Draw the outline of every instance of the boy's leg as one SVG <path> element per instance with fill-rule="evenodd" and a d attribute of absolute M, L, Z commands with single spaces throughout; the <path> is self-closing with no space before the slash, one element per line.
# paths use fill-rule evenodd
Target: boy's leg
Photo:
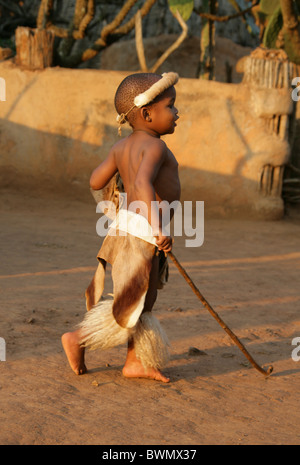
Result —
<path fill-rule="evenodd" d="M 157 290 L 159 274 L 159 256 L 155 254 L 152 261 L 152 266 L 149 278 L 149 283 L 148 290 L 146 295 L 144 304 L 143 313 L 152 311 L 154 305 L 157 298 Z"/>
<path fill-rule="evenodd" d="M 131 338 L 128 343 L 128 349 L 127 356 L 125 364 L 123 368 L 123 376 L 128 377 L 147 378 L 162 381 L 166 383 L 170 381 L 169 378 L 165 377 L 160 371 L 153 368 L 149 368 L 148 370 L 145 370 L 141 362 L 137 359 L 134 348 L 134 342 Z M 148 292 L 146 296 L 144 305 L 143 312 L 151 312 L 157 297 L 157 290 L 159 267 L 159 257 L 155 255 L 153 259 L 151 273 L 150 272 Z"/>
<path fill-rule="evenodd" d="M 67 357 L 70 365 L 75 374 L 80 375 L 84 374 L 87 370 L 84 361 L 84 355 L 85 349 L 80 346 L 79 339 L 79 330 L 75 330 L 77 331 L 65 333 L 61 338 L 63 347 Z"/>

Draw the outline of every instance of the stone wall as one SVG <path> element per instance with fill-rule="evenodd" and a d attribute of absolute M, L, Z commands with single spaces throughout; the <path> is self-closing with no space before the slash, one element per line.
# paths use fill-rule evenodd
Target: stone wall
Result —
<path fill-rule="evenodd" d="M 0 62 L 0 76 L 6 80 L 6 102 L 0 102 L 0 185 L 20 187 L 28 189 L 36 188 L 62 190 L 70 190 L 87 198 L 89 194 L 88 180 L 92 171 L 106 156 L 112 145 L 118 140 L 116 117 L 113 101 L 115 90 L 127 73 L 123 72 L 98 70 L 74 70 L 51 68 L 41 71 L 22 70 L 14 65 L 12 61 Z M 182 78 L 177 85 L 177 105 L 180 117 L 175 133 L 164 138 L 179 162 L 182 185 L 182 200 L 204 200 L 206 215 L 222 217 L 235 216 L 250 218 L 279 219 L 283 213 L 283 203 L 280 193 L 274 188 L 267 192 L 262 191 L 261 184 L 265 166 L 282 167 L 290 158 L 290 148 L 288 142 L 268 130 L 263 118 L 264 112 L 273 111 L 289 113 L 291 109 L 289 103 L 290 96 L 286 90 L 256 89 L 244 84 L 229 84 Z M 124 137 L 130 133 L 129 127 L 123 130 Z M 272 106 L 264 111 L 265 100 Z M 273 104 L 274 96 L 278 106 Z"/>

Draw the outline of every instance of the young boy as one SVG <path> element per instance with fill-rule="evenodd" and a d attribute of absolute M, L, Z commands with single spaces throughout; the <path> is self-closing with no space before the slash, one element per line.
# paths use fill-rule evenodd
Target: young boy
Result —
<path fill-rule="evenodd" d="M 139 73 L 126 77 L 118 87 L 115 97 L 115 106 L 118 113 L 118 120 L 120 125 L 128 121 L 132 129 L 132 133 L 115 144 L 105 160 L 93 172 L 90 181 L 91 188 L 95 190 L 103 189 L 118 171 L 122 179 L 127 198 L 129 214 L 131 205 L 139 206 L 139 215 L 147 219 L 155 238 L 156 248 L 143 241 L 138 243 L 145 248 L 143 255 L 147 254 L 151 246 L 151 260 L 147 290 L 140 312 L 135 306 L 135 312 L 131 313 L 131 325 L 116 317 L 118 310 L 115 296 L 114 315 L 117 323 L 127 330 L 128 344 L 127 358 L 123 370 L 124 377 L 140 377 L 169 382 L 168 378 L 160 372 L 159 363 L 151 362 L 147 365 L 143 362 L 143 351 L 154 351 L 153 346 L 163 345 L 159 334 L 151 343 L 147 349 L 143 341 L 140 349 L 138 349 L 138 338 L 132 328 L 141 327 L 140 333 L 148 340 L 156 323 L 147 331 L 146 319 L 143 327 L 135 322 L 140 314 L 149 316 L 156 300 L 157 294 L 159 267 L 159 254 L 153 253 L 154 249 L 167 253 L 172 250 L 172 238 L 164 234 L 162 224 L 163 211 L 159 211 L 154 202 L 166 201 L 170 203 L 180 198 L 180 183 L 178 173 L 178 164 L 174 156 L 160 137 L 174 132 L 179 113 L 175 106 L 176 92 L 174 86 L 178 79 L 177 73 L 167 73 L 162 76 L 150 73 Z M 84 361 L 83 332 L 82 328 L 62 336 L 62 343 L 71 367 L 76 374 L 82 374 L 86 372 Z M 101 337 L 107 340 L 106 331 L 101 329 Z M 103 314 L 103 303 L 102 310 L 97 310 L 96 318 Z M 96 332 L 100 333 L 89 328 L 88 332 Z"/>

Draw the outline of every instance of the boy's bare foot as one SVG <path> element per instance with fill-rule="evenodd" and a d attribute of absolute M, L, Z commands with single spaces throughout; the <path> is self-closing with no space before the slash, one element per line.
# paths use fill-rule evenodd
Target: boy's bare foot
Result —
<path fill-rule="evenodd" d="M 69 332 L 64 334 L 61 339 L 62 340 L 62 344 L 70 365 L 75 374 L 81 375 L 87 372 L 87 369 L 84 362 L 84 348 L 80 347 L 79 343 L 78 332 L 74 331 L 75 332 Z"/>
<path fill-rule="evenodd" d="M 123 375 L 128 378 L 145 378 L 164 382 L 165 383 L 169 383 L 170 379 L 164 376 L 160 371 L 153 368 L 150 368 L 146 370 L 144 368 L 140 361 L 136 360 L 138 361 L 128 362 L 126 361 L 122 371 Z"/>

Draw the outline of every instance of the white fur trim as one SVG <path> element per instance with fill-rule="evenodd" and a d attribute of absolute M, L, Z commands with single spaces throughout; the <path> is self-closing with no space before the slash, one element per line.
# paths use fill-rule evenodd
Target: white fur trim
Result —
<path fill-rule="evenodd" d="M 177 83 L 179 78 L 178 74 L 173 72 L 171 72 L 162 74 L 162 78 L 155 83 L 146 91 L 142 93 L 135 97 L 134 102 L 135 106 L 139 108 L 149 103 L 162 93 L 167 89 Z"/>
<path fill-rule="evenodd" d="M 143 93 L 142 93 L 135 97 L 134 102 L 135 106 L 139 108 L 140 108 L 145 105 L 149 102 L 149 99 L 146 93 L 147 92 Z"/>
<path fill-rule="evenodd" d="M 112 312 L 113 300 L 108 300 L 106 301 L 102 301 L 96 305 L 88 312 L 86 314 L 83 321 L 79 326 L 80 330 L 80 341 L 81 345 L 90 349 L 90 350 L 99 349 L 103 350 L 117 346 L 126 343 L 132 332 L 130 329 L 124 328 L 117 324 Z"/>
<path fill-rule="evenodd" d="M 169 361 L 168 341 L 167 337 L 159 322 L 151 312 L 144 312 L 141 316 L 136 328 L 136 330 L 133 336 L 135 353 L 137 357 L 142 363 L 145 369 L 151 367 L 156 369 L 160 369 Z"/>

